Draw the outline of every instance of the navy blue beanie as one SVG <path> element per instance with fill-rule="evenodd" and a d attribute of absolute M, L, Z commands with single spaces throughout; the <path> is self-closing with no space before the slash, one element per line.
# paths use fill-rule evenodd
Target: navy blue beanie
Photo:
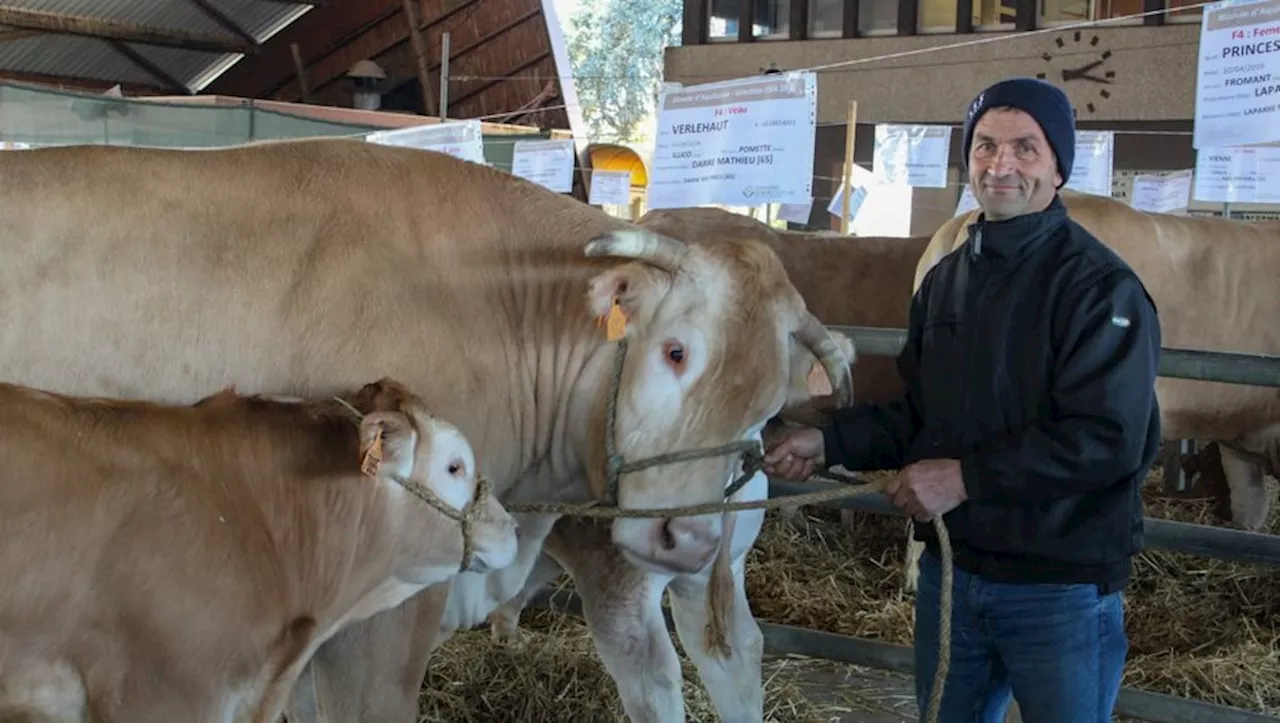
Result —
<path fill-rule="evenodd" d="M 963 165 L 967 173 L 974 126 L 983 114 L 992 107 L 1008 106 L 1022 110 L 1033 117 L 1041 128 L 1056 157 L 1059 171 L 1065 186 L 1073 167 L 1075 146 L 1075 122 L 1073 109 L 1066 95 L 1054 85 L 1033 78 L 1014 78 L 994 84 L 980 93 L 969 106 L 964 128 L 963 153 Z"/>

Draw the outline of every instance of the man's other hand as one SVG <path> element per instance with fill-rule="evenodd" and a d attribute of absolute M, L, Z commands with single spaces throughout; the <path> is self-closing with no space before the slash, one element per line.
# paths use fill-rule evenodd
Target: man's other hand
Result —
<path fill-rule="evenodd" d="M 925 522 L 949 512 L 967 499 L 959 459 L 930 459 L 919 461 L 904 467 L 885 488 L 885 492 L 894 504 L 918 521 Z"/>
<path fill-rule="evenodd" d="M 824 439 L 822 431 L 816 428 L 805 428 L 787 432 L 766 453 L 763 463 L 763 470 L 769 475 L 790 480 L 804 480 L 812 475 L 816 466 L 821 464 L 824 452 Z"/>

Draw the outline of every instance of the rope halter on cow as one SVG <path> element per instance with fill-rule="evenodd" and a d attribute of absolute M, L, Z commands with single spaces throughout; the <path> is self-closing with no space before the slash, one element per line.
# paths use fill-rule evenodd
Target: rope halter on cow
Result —
<path fill-rule="evenodd" d="M 463 546 L 462 558 L 459 567 L 459 572 L 466 572 L 471 568 L 475 554 L 474 525 L 480 517 L 483 505 L 492 492 L 492 483 L 486 478 L 478 475 L 475 493 L 465 506 L 459 510 L 450 505 L 432 490 L 416 481 L 393 473 L 384 473 L 386 477 L 397 483 L 405 490 L 450 519 L 459 523 Z M 332 398 L 353 414 L 359 422 L 365 416 L 347 401 L 336 396 Z M 362 466 L 362 472 L 371 476 L 375 474 Z"/>
<path fill-rule="evenodd" d="M 617 340 L 617 351 L 611 377 L 609 393 L 606 401 L 605 434 L 606 460 L 606 487 L 605 498 L 596 506 L 604 508 L 617 507 L 619 496 L 619 483 L 622 475 L 656 466 L 692 460 L 738 454 L 742 455 L 742 473 L 724 490 L 723 499 L 729 499 L 759 472 L 763 464 L 763 450 L 759 442 L 752 440 L 741 440 L 717 446 L 697 448 L 651 456 L 637 461 L 627 462 L 617 449 L 616 422 L 622 375 L 629 342 L 625 336 Z"/>

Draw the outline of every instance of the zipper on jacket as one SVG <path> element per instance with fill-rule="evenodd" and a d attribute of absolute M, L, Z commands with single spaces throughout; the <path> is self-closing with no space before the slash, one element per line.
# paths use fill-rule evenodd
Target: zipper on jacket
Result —
<path fill-rule="evenodd" d="M 972 418 L 973 382 L 975 358 L 982 344 L 982 314 L 988 292 L 988 283 L 993 271 L 989 260 L 980 255 L 981 243 L 981 228 L 975 232 L 975 240 L 978 257 L 973 263 L 975 274 L 970 274 L 969 281 L 970 288 L 966 290 L 966 298 L 971 291 L 977 298 L 971 313 L 967 308 L 964 312 L 971 330 L 965 342 L 965 366 L 963 413 L 964 418 Z M 967 444 L 968 440 L 963 438 L 960 443 Z"/>

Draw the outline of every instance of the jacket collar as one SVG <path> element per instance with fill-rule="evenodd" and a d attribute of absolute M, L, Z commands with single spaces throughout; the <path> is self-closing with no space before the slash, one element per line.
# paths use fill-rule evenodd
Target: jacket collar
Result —
<path fill-rule="evenodd" d="M 980 213 L 976 221 L 967 227 L 968 235 L 967 245 L 971 254 L 994 258 L 1014 258 L 1039 246 L 1063 227 L 1067 219 L 1067 212 L 1059 194 L 1055 195 L 1048 207 L 1042 211 L 1023 215 L 1001 221 L 987 221 L 984 213 Z"/>

